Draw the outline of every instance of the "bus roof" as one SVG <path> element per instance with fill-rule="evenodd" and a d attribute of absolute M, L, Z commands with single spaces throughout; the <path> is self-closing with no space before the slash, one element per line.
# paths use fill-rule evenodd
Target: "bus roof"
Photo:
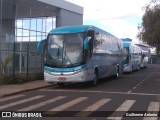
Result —
<path fill-rule="evenodd" d="M 64 34 L 71 33 L 84 32 L 88 30 L 89 26 L 86 26 L 82 25 L 84 26 L 80 25 L 76 25 L 72 26 L 67 26 L 56 28 L 50 31 L 49 34 Z"/>
<path fill-rule="evenodd" d="M 123 47 L 125 47 L 125 48 L 130 46 L 131 42 L 132 44 L 132 39 L 128 38 L 123 38 L 121 39 L 123 43 Z"/>
<path fill-rule="evenodd" d="M 57 28 L 54 29 L 49 32 L 49 34 L 65 34 L 74 33 L 83 32 L 87 32 L 89 30 L 96 30 L 94 31 L 99 32 L 110 35 L 110 36 L 114 36 L 113 35 L 103 30 L 91 25 L 74 25 L 70 26 L 65 26 Z"/>
<path fill-rule="evenodd" d="M 121 38 L 123 42 L 132 42 L 132 39 L 128 38 Z"/>
<path fill-rule="evenodd" d="M 123 43 L 123 47 L 126 48 L 130 46 L 130 43 Z"/>

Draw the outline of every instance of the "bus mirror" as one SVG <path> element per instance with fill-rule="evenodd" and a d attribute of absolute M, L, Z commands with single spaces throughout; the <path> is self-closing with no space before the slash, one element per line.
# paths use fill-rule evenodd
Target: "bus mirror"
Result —
<path fill-rule="evenodd" d="M 88 49 L 88 44 L 91 39 L 91 37 L 86 37 L 84 41 L 84 49 Z"/>
<path fill-rule="evenodd" d="M 46 43 L 47 39 L 46 39 L 39 41 L 37 45 L 37 53 L 40 54 L 41 52 L 41 48 L 45 49 L 43 48 L 46 48 L 41 46 L 44 46 Z"/>

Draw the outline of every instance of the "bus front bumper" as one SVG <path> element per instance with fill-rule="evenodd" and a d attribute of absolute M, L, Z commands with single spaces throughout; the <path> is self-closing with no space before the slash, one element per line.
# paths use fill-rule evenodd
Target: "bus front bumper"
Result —
<path fill-rule="evenodd" d="M 74 72 L 70 72 L 60 73 L 56 73 L 52 72 L 44 71 L 44 78 L 45 82 L 54 83 L 71 83 L 84 82 L 91 81 L 93 78 L 92 71 L 90 70 L 84 70 L 86 71 Z"/>

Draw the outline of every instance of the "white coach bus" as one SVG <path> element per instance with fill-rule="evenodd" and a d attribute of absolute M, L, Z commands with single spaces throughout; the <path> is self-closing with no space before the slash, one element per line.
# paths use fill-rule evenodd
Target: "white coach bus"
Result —
<path fill-rule="evenodd" d="M 141 66 L 142 60 L 142 49 L 138 46 L 134 44 L 130 41 L 132 39 L 125 38 L 127 39 L 122 39 L 123 43 L 123 46 L 125 50 L 126 56 L 124 58 L 124 72 L 129 72 L 131 73 L 135 70 L 139 70 Z"/>
<path fill-rule="evenodd" d="M 93 84 L 91 85 L 95 85 L 97 84 L 99 79 L 106 77 L 111 76 L 119 77 L 119 74 L 123 73 L 123 44 L 121 40 L 111 34 L 100 29 L 96 27 L 87 25 L 80 25 L 76 26 L 67 26 L 54 29 L 49 32 L 47 39 L 43 40 L 38 44 L 37 49 L 39 52 L 40 50 L 43 42 L 45 50 L 44 67 L 44 78 L 46 82 L 52 83 L 63 84 L 68 83 L 85 82 L 89 81 Z"/>
<path fill-rule="evenodd" d="M 138 46 L 142 49 L 142 57 L 141 68 L 147 68 L 149 59 L 150 59 L 151 55 L 151 51 L 148 45 L 144 44 L 135 44 Z"/>

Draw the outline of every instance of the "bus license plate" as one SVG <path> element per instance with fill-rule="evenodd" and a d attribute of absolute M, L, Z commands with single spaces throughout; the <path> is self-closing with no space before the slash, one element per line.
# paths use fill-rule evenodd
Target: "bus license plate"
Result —
<path fill-rule="evenodd" d="M 67 79 L 65 78 L 67 77 L 59 77 L 59 80 L 63 80 L 62 81 Z"/>

